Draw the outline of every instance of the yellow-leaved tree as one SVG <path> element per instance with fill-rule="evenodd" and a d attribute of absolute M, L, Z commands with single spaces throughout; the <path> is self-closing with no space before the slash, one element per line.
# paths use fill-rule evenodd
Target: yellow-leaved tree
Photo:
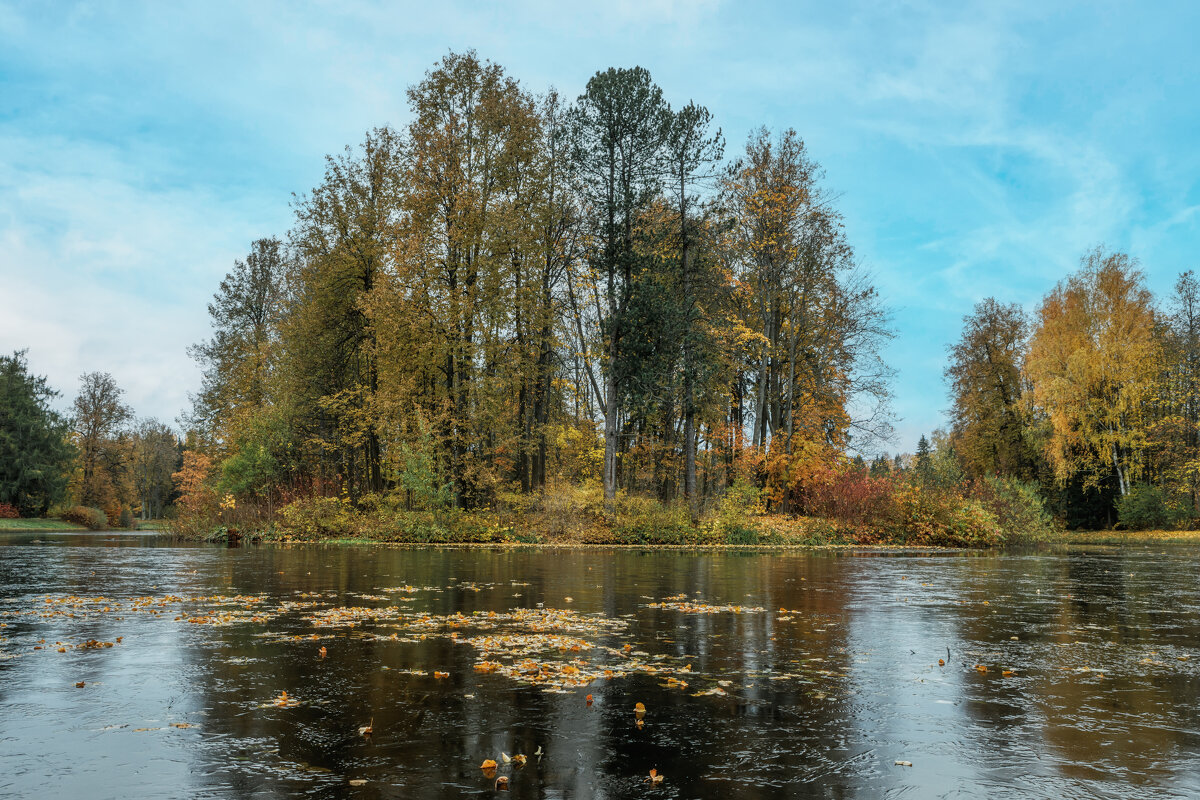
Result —
<path fill-rule="evenodd" d="M 1148 427 L 1146 407 L 1154 389 L 1158 361 L 1154 303 L 1136 263 L 1123 253 L 1106 253 L 1099 247 L 1082 257 L 1080 269 L 1058 284 L 1039 307 L 1024 366 L 1036 412 L 1044 415 L 1050 429 L 1045 452 L 1061 483 L 1079 474 L 1087 487 L 1098 487 L 1103 479 L 1114 476 L 1122 497 L 1142 474 Z"/>

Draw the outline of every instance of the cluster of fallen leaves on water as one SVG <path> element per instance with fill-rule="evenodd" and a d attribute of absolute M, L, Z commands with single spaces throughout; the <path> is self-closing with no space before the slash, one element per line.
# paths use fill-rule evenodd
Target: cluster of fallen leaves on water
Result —
<path fill-rule="evenodd" d="M 494 674 L 550 692 L 564 692 L 637 673 L 662 679 L 666 687 L 688 690 L 692 666 L 679 659 L 651 655 L 627 642 L 628 622 L 623 619 L 559 608 L 517 608 L 502 612 L 482 611 L 441 615 L 411 610 L 399 604 L 359 605 L 334 605 L 332 594 L 298 593 L 296 599 L 274 600 L 265 595 L 179 595 L 145 596 L 122 600 L 101 596 L 47 596 L 32 608 L 0 611 L 1 616 L 49 621 L 59 619 L 84 620 L 101 615 L 119 622 L 134 614 L 161 617 L 191 626 L 268 625 L 285 616 L 309 623 L 314 632 L 306 634 L 265 631 L 257 635 L 278 640 L 316 640 L 333 636 L 334 632 L 381 641 L 416 642 L 432 638 L 444 638 L 474 649 L 474 671 L 483 674 Z M 376 603 L 389 603 L 392 597 L 406 603 L 418 592 L 441 589 L 405 585 L 353 597 Z M 694 613 L 763 611 L 731 606 L 712 606 L 699 602 L 678 604 L 678 609 Z M 114 643 L 93 640 L 54 643 L 58 651 L 113 647 Z M 263 706 L 292 707 L 300 701 L 283 693 Z M 481 591 L 478 583 L 456 584 L 458 590 Z M 724 694 L 718 685 L 696 695 Z M 450 678 L 450 672 L 434 670 L 434 679 Z M 415 675 L 428 675 L 424 670 L 395 670 Z M 323 644 L 317 656 L 324 658 L 328 651 Z M 32 650 L 49 647 L 42 639 Z"/>

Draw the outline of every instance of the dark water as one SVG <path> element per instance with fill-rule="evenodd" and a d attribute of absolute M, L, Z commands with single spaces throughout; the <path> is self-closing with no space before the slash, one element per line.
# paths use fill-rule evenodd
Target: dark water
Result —
<path fill-rule="evenodd" d="M 778 554 L 293 547 L 179 547 L 149 536 L 0 534 L 0 780 L 0 795 L 22 797 L 520 797 L 559 798 L 1200 797 L 1200 550 L 1092 550 L 1023 555 L 834 553 Z M 682 593 L 707 608 L 650 607 Z M 526 754 L 525 766 L 504 762 L 502 754 Z M 501 762 L 494 773 L 479 769 L 485 758 Z M 652 767 L 665 777 L 658 785 L 647 781 Z M 640 728 L 634 704 L 647 706 Z M 595 676 L 587 687 L 561 686 Z"/>

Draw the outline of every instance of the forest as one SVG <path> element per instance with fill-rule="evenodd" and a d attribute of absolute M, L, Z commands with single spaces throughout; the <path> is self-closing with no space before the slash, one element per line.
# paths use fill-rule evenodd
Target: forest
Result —
<path fill-rule="evenodd" d="M 576 100 L 530 92 L 500 66 L 468 52 L 448 55 L 408 90 L 408 126 L 371 129 L 361 143 L 327 157 L 320 185 L 294 198 L 292 229 L 254 241 L 221 282 L 208 307 L 213 336 L 190 349 L 204 379 L 177 431 L 155 420 L 136 421 L 107 373 L 85 374 L 71 416 L 52 411 L 53 394 L 18 353 L 0 363 L 0 516 L 61 514 L 94 527 L 170 515 L 174 531 L 199 537 L 706 544 L 857 542 L 984 546 L 1050 538 L 1064 528 L 1194 527 L 1200 486 L 1200 286 L 1188 271 L 1161 309 L 1134 258 L 1098 247 L 1031 312 L 989 298 L 976 305 L 947 355 L 948 427 L 923 437 L 914 455 L 887 455 L 894 442 L 884 347 L 895 336 L 886 302 L 856 255 L 820 166 L 795 130 L 755 129 L 743 143 L 728 145 L 709 110 L 693 102 L 674 109 L 644 68 L 597 72 Z"/>

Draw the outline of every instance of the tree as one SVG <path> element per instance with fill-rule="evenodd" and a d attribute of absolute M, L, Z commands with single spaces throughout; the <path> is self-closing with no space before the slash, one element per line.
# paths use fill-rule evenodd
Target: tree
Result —
<path fill-rule="evenodd" d="M 289 239 L 297 257 L 288 274 L 293 295 L 282 331 L 287 362 L 281 394 L 287 398 L 301 443 L 321 479 L 337 483 L 356 500 L 362 493 L 382 491 L 384 484 L 377 404 L 379 384 L 377 329 L 367 313 L 367 303 L 396 256 L 400 210 L 399 206 L 401 141 L 394 131 L 385 127 L 369 132 L 358 154 L 349 148 L 339 157 L 328 156 L 322 183 L 296 203 L 296 222 Z"/>
<path fill-rule="evenodd" d="M 1144 277 L 1134 261 L 1122 253 L 1106 253 L 1098 247 L 1084 256 L 1079 270 L 1057 285 L 1039 307 L 1024 367 L 1035 409 L 1046 416 L 1050 430 L 1046 452 L 1060 483 L 1079 473 L 1086 487 L 1097 488 L 1106 477 L 1114 477 L 1122 497 L 1145 470 L 1144 452 L 1147 442 L 1146 402 L 1157 378 L 1159 344 L 1155 336 L 1156 318 L 1150 292 L 1144 287 Z"/>
<path fill-rule="evenodd" d="M 544 224 L 552 224 L 542 206 L 547 165 L 542 158 L 542 121 L 534 99 L 496 64 L 480 61 L 473 52 L 449 55 L 407 94 L 414 118 L 408 130 L 402 197 L 404 243 L 400 251 L 397 288 L 424 333 L 432 332 L 432 367 L 440 372 L 440 393 L 425 391 L 417 401 L 438 418 L 455 504 L 478 504 L 487 498 L 499 472 L 506 471 L 497 454 L 519 452 L 527 486 L 529 463 L 524 455 L 533 437 L 530 404 L 531 354 L 544 346 L 541 315 L 545 300 L 539 291 L 556 267 L 543 251 Z M 403 324 L 404 310 L 395 305 L 394 323 Z M 445 402 L 445 411 L 434 414 L 438 399 Z"/>
<path fill-rule="evenodd" d="M 665 157 L 669 172 L 668 187 L 673 199 L 678 231 L 678 267 L 681 277 L 681 301 L 683 309 L 681 355 L 684 432 L 685 492 L 692 521 L 697 522 L 699 515 L 699 499 L 697 491 L 696 452 L 696 406 L 697 340 L 700 336 L 699 322 L 700 304 L 697 297 L 696 252 L 697 229 L 702 221 L 693 219 L 696 200 L 691 194 L 698 182 L 712 177 L 723 154 L 724 144 L 720 131 L 710 135 L 711 116 L 707 109 L 694 103 L 690 103 L 669 118 L 665 139 Z"/>
<path fill-rule="evenodd" d="M 950 361 L 944 373 L 951 386 L 952 410 L 951 440 L 967 474 L 976 478 L 988 475 L 1002 475 L 1031 479 L 1036 475 L 1035 455 L 1029 443 L 1027 416 L 1022 405 L 1023 390 L 1021 368 L 1030 325 L 1022 309 L 1016 304 L 1003 305 L 990 297 L 976 304 L 972 313 L 964 317 L 962 333 L 958 342 L 950 348 Z"/>
<path fill-rule="evenodd" d="M 100 508 L 110 516 L 110 524 L 114 524 L 122 508 L 130 504 L 132 490 L 129 473 L 130 459 L 127 424 L 132 417 L 132 411 L 122 400 L 123 393 L 109 373 L 91 372 L 81 376 L 80 391 L 74 402 L 74 420 L 75 442 L 79 452 L 79 469 L 72 486 L 72 493 L 80 504 Z"/>
<path fill-rule="evenodd" d="M 638 219 L 657 195 L 662 184 L 664 141 L 670 117 L 660 88 L 653 83 L 647 70 L 637 67 L 630 69 L 611 68 L 592 77 L 572 112 L 573 164 L 584 203 L 592 246 L 588 249 L 582 289 L 591 293 L 601 341 L 600 349 L 604 387 L 597 386 L 594 374 L 589 377 L 603 410 L 605 451 L 602 479 L 605 501 L 613 501 L 618 483 L 619 401 L 624 382 L 621 372 L 622 339 L 626 332 L 626 317 L 637 271 L 638 253 L 634 242 Z"/>
<path fill-rule="evenodd" d="M 189 348 L 189 353 L 203 370 L 201 391 L 192 398 L 193 410 L 189 422 L 192 428 L 203 433 L 217 451 L 226 452 L 249 418 L 269 401 L 271 394 L 270 378 L 278 357 L 279 326 L 286 306 L 285 282 L 287 266 L 280 241 L 273 237 L 254 241 L 247 259 L 235 261 L 233 269 L 226 275 L 208 308 L 213 334 L 212 339 Z"/>
<path fill-rule="evenodd" d="M 132 433 L 132 464 L 133 484 L 140 507 L 141 519 L 156 519 L 161 517 L 173 491 L 172 476 L 180 467 L 179 441 L 172 429 L 153 418 L 140 420 Z"/>
<path fill-rule="evenodd" d="M 919 477 L 923 480 L 928 480 L 932 475 L 932 470 L 933 464 L 932 460 L 930 443 L 926 436 L 922 434 L 918 443 L 915 456 L 915 468 Z"/>
<path fill-rule="evenodd" d="M 879 356 L 880 345 L 892 336 L 887 313 L 868 277 L 857 267 L 839 215 L 818 183 L 822 173 L 793 129 L 774 137 L 764 127 L 750 136 L 743 156 L 730 166 L 724 184 L 724 202 L 732 217 L 731 256 L 736 279 L 743 287 L 743 324 L 753 337 L 751 360 L 742 373 L 752 382 L 749 392 L 753 399 L 752 446 L 766 455 L 772 479 L 786 511 L 788 496 L 804 470 L 796 468 L 818 456 L 829 462 L 856 437 L 861 446 L 890 435 L 887 411 L 889 371 Z"/>
<path fill-rule="evenodd" d="M 63 497 L 74 452 L 68 441 L 69 422 L 51 408 L 50 403 L 59 394 L 48 387 L 45 377 L 32 375 L 29 371 L 25 351 L 17 351 L 11 356 L 0 356 L 0 504 L 12 505 L 23 517 L 43 516 L 51 505 Z"/>
<path fill-rule="evenodd" d="M 1191 270 L 1181 274 L 1176 282 L 1167 313 L 1160 319 L 1157 331 L 1162 361 L 1152 403 L 1153 418 L 1149 433 L 1155 476 L 1171 494 L 1183 494 L 1193 511 L 1200 507 L 1200 284 Z"/>

